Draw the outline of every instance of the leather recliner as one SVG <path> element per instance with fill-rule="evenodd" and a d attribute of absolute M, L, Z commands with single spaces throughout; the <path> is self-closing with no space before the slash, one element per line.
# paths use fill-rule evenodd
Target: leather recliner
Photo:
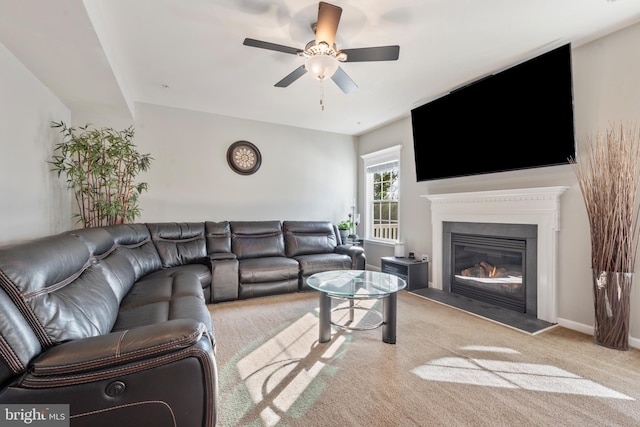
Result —
<path fill-rule="evenodd" d="M 0 249 L 0 403 L 42 404 L 69 403 L 72 426 L 214 426 L 216 421 L 217 375 L 213 329 L 199 277 L 189 272 L 159 275 L 151 279 L 146 276 L 162 270 L 162 261 L 144 224 L 78 230 Z"/>

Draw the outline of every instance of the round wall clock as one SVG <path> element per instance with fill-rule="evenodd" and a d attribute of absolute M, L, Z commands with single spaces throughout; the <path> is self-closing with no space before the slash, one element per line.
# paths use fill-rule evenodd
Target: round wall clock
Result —
<path fill-rule="evenodd" d="M 236 141 L 228 147 L 227 156 L 227 161 L 232 170 L 243 175 L 249 175 L 254 173 L 261 167 L 261 153 L 255 145 L 247 141 Z"/>

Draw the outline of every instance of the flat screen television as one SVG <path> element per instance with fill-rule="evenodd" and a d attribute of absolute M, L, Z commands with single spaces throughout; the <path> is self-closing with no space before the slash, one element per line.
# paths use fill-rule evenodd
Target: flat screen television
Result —
<path fill-rule="evenodd" d="M 536 57 L 471 83 L 412 110 L 411 114 L 417 181 L 423 181 L 567 164 L 569 158 L 575 158 L 575 147 L 571 58 L 571 47 L 567 44 Z"/>

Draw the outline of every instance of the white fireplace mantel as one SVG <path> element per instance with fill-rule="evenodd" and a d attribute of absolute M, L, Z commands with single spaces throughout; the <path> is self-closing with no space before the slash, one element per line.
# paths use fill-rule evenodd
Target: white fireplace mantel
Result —
<path fill-rule="evenodd" d="M 442 289 L 443 259 L 443 222 L 503 223 L 508 224 L 537 224 L 537 299 L 537 318 L 557 324 L 557 293 L 556 289 L 557 245 L 557 232 L 559 228 L 559 198 L 569 188 L 564 186 L 548 187 L 428 195 L 421 196 L 431 200 L 432 242 L 432 286 L 437 289 Z"/>

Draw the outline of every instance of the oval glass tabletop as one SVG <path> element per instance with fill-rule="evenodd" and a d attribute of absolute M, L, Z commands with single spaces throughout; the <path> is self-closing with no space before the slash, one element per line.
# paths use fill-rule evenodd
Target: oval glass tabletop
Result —
<path fill-rule="evenodd" d="M 406 281 L 399 277 L 386 273 L 362 270 L 341 270 L 337 271 L 328 271 L 315 274 L 306 279 L 308 286 L 316 290 L 333 295 L 348 297 L 375 297 L 389 295 L 405 288 L 406 286 Z"/>

